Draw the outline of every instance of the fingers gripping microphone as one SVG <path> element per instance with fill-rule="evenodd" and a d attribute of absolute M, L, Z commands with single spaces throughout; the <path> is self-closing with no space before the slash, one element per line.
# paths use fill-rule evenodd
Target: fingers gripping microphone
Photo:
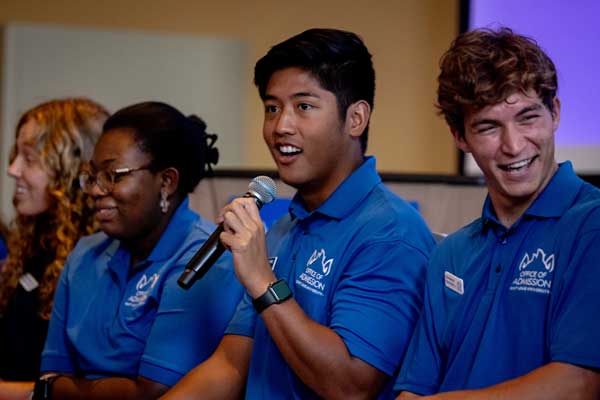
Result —
<path fill-rule="evenodd" d="M 188 263 L 178 280 L 178 284 L 185 289 L 189 289 L 195 282 L 203 277 L 222 254 L 226 250 L 220 241 L 220 234 L 224 231 L 223 224 L 219 225 Z M 259 210 L 265 204 L 269 203 L 275 198 L 277 189 L 274 181 L 270 178 L 266 176 L 257 176 L 249 183 L 248 190 L 243 197 L 250 197 L 254 199 Z"/>

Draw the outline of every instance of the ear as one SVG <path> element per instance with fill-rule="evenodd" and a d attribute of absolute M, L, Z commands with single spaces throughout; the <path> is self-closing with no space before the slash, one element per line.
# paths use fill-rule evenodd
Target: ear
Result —
<path fill-rule="evenodd" d="M 176 192 L 179 184 L 179 174 L 178 170 L 172 167 L 170 167 L 160 172 L 162 181 L 161 184 L 161 190 L 165 190 L 169 196 Z"/>
<path fill-rule="evenodd" d="M 370 118 L 371 108 L 368 102 L 364 100 L 359 100 L 349 106 L 346 115 L 346 123 L 348 124 L 349 130 L 350 135 L 357 138 L 361 136 L 365 129 L 368 124 Z"/>
<path fill-rule="evenodd" d="M 455 142 L 456 147 L 465 153 L 469 153 L 471 152 L 470 147 L 467 142 L 464 136 L 459 133 L 456 129 L 452 128 L 450 128 L 452 134 Z"/>
<path fill-rule="evenodd" d="M 560 112 L 561 104 L 560 100 L 556 95 L 553 100 L 553 110 L 552 114 L 553 124 L 553 131 L 557 131 L 560 120 Z"/>

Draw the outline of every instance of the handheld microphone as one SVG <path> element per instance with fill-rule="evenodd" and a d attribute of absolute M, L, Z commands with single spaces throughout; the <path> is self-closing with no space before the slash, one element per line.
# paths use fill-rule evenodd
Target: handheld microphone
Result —
<path fill-rule="evenodd" d="M 180 276 L 178 280 L 178 285 L 185 289 L 189 289 L 195 282 L 203 277 L 222 254 L 226 250 L 219 238 L 224 229 L 223 224 L 219 224 L 215 230 L 187 264 L 184 271 Z M 257 176 L 249 183 L 248 190 L 243 197 L 249 197 L 254 199 L 259 210 L 265 204 L 270 203 L 276 196 L 277 191 L 275 182 L 270 178 L 266 176 Z"/>

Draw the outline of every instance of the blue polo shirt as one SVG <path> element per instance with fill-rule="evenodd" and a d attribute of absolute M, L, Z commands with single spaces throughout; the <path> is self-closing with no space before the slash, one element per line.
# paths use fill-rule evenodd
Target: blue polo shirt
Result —
<path fill-rule="evenodd" d="M 180 288 L 176 282 L 188 261 L 214 229 L 214 225 L 205 221 L 188 208 L 187 198 L 180 206 L 148 258 L 130 268 L 130 254 L 119 241 L 101 233 L 82 238 L 69 256 L 59 280 L 47 339 L 42 356 L 41 370 L 76 374 L 89 379 L 108 377 L 144 377 L 169 386 L 173 385 L 191 369 L 213 353 L 242 295 L 242 288 L 235 277 L 230 257 L 223 256 L 205 276 L 187 291 Z"/>
<path fill-rule="evenodd" d="M 267 233 L 268 252 L 276 276 L 287 281 L 297 302 L 308 316 L 318 323 L 331 328 L 342 338 L 350 353 L 390 376 L 394 375 L 402 359 L 421 307 L 426 265 L 434 242 L 426 225 L 415 209 L 384 186 L 375 170 L 375 159 L 370 157 L 317 209 L 311 212 L 306 209 L 299 195 L 293 198 L 288 215 L 280 219 Z M 303 384 L 287 364 L 272 339 L 262 319 L 257 317 L 249 296 L 245 295 L 232 321 L 227 329 L 227 333 L 253 337 L 254 341 L 246 394 L 246 399 L 306 399 L 317 398 L 316 394 Z M 379 398 L 391 397 L 391 385 Z"/>
<path fill-rule="evenodd" d="M 498 222 L 488 196 L 484 205 L 482 217 L 445 239 L 433 253 L 429 267 L 423 312 L 394 389 L 404 390 L 423 395 L 455 390 L 484 388 L 522 375 L 551 362 L 562 362 L 600 369 L 600 334 L 598 286 L 600 282 L 600 191 L 576 176 L 568 162 L 561 165 L 547 186 L 519 220 L 507 229 Z"/>

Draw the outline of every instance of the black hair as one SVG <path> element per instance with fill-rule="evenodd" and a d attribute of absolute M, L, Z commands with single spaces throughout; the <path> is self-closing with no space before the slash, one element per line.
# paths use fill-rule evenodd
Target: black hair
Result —
<path fill-rule="evenodd" d="M 375 82 L 375 73 L 372 62 L 372 57 L 362 40 L 355 33 L 334 29 L 315 29 L 307 30 L 272 47 L 267 54 L 256 62 L 255 69 L 254 82 L 262 99 L 264 99 L 267 85 L 274 72 L 291 67 L 297 67 L 311 72 L 323 88 L 336 96 L 340 119 L 344 120 L 349 106 L 360 100 L 367 101 L 372 110 L 374 106 Z M 367 146 L 369 126 L 368 122 L 361 136 L 361 147 L 364 154 Z"/>
<path fill-rule="evenodd" d="M 219 157 L 218 149 L 214 145 L 218 135 L 206 132 L 206 124 L 202 119 L 194 115 L 187 117 L 175 108 L 167 104 L 159 102 L 143 102 L 126 107 L 114 113 L 105 123 L 103 128 L 104 132 L 115 129 L 131 129 L 138 145 L 142 151 L 150 155 L 152 159 L 150 169 L 156 171 L 171 167 L 177 169 L 179 173 L 179 181 L 178 192 L 184 195 L 193 191 L 202 178 L 213 173 L 211 165 L 216 165 Z"/>

